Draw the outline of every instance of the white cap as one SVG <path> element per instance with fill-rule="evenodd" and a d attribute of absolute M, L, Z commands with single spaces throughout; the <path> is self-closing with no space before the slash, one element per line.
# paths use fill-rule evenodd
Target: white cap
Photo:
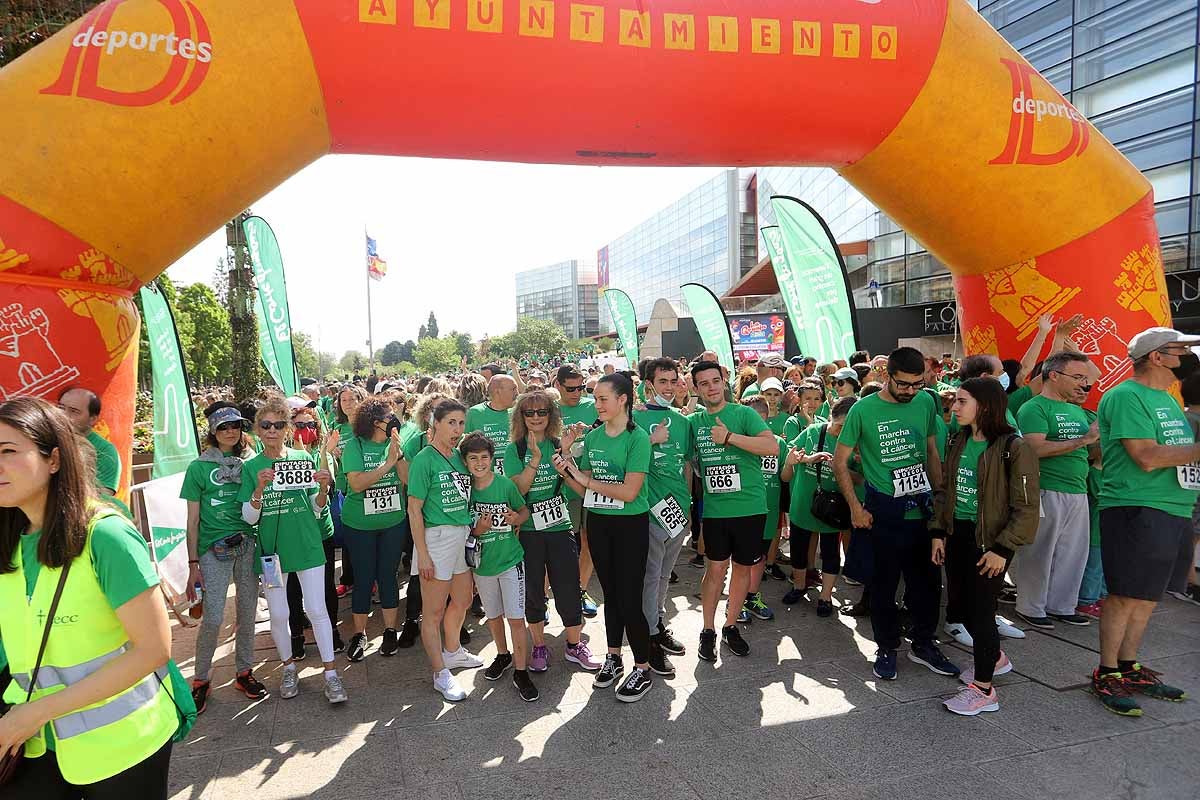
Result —
<path fill-rule="evenodd" d="M 299 410 L 305 408 L 311 408 L 316 405 L 316 401 L 307 397 L 299 396 L 289 396 L 286 401 L 290 411 L 294 413 Z"/>
<path fill-rule="evenodd" d="M 766 393 L 765 391 L 772 389 L 783 392 L 783 387 L 782 383 L 778 378 L 772 377 L 768 377 L 759 385 L 760 392 Z"/>
<path fill-rule="evenodd" d="M 1200 336 L 1188 336 L 1175 329 L 1160 327 L 1151 327 L 1135 335 L 1128 343 L 1128 352 L 1131 359 L 1140 359 L 1161 348 L 1171 344 L 1181 344 L 1192 346 L 1200 343 Z"/>

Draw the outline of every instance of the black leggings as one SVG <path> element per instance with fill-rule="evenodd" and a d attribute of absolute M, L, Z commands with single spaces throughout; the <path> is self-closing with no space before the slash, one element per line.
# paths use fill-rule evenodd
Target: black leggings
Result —
<path fill-rule="evenodd" d="M 172 743 L 169 739 L 158 751 L 137 764 L 107 779 L 87 785 L 72 785 L 63 778 L 58 766 L 55 752 L 49 751 L 40 757 L 24 760 L 12 782 L 4 788 L 2 794 L 5 800 L 134 800 L 165 800 L 168 795 L 168 777 Z"/>
<path fill-rule="evenodd" d="M 995 577 L 980 576 L 977 563 L 984 553 L 975 540 L 975 522 L 955 519 L 953 533 L 946 540 L 945 565 L 948 590 L 952 586 L 958 601 L 962 620 L 974 641 L 973 650 L 976 680 L 990 683 L 1000 652 L 1000 639 L 995 620 L 998 595 L 1004 584 L 1004 572 Z"/>
<path fill-rule="evenodd" d="M 642 600 L 649 543 L 649 514 L 645 512 L 635 515 L 619 515 L 592 513 L 588 515 L 588 537 L 594 568 L 604 593 L 604 614 L 608 648 L 620 648 L 626 636 L 636 663 L 646 663 L 649 656 L 649 628 L 643 609 Z"/>
<path fill-rule="evenodd" d="M 837 575 L 841 571 L 840 548 L 840 532 L 821 532 L 819 536 L 819 552 L 822 572 Z M 790 525 L 790 535 L 793 569 L 806 569 L 810 566 L 807 562 L 809 549 L 813 532 L 799 528 L 795 525 Z"/>
<path fill-rule="evenodd" d="M 578 565 L 579 551 L 573 536 L 568 532 L 519 531 L 519 539 L 523 548 L 526 573 L 529 577 L 525 583 L 525 618 L 528 623 L 544 622 L 547 603 L 544 581 L 536 579 L 548 572 L 557 610 L 566 628 L 576 626 L 582 623 L 581 600 L 579 589 L 580 578 Z"/>
<path fill-rule="evenodd" d="M 329 537 L 322 542 L 326 560 L 324 573 L 325 593 L 325 602 L 333 630 L 337 634 L 339 603 L 334 584 L 334 547 L 333 538 Z M 292 637 L 304 636 L 304 618 L 302 593 L 300 583 L 295 572 L 288 573 L 286 586 L 289 609 L 289 627 Z"/>

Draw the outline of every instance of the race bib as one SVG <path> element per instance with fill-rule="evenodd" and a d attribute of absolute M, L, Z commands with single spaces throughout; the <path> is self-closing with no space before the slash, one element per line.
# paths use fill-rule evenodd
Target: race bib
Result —
<path fill-rule="evenodd" d="M 451 473 L 456 488 L 458 492 L 464 500 L 469 500 L 472 482 L 470 475 L 456 472 Z"/>
<path fill-rule="evenodd" d="M 713 465 L 705 468 L 705 483 L 706 491 L 711 494 L 735 493 L 742 489 L 739 471 L 736 465 Z"/>
<path fill-rule="evenodd" d="M 566 500 L 560 495 L 549 499 L 535 502 L 531 504 L 531 517 L 535 530 L 542 531 L 557 527 L 568 519 Z"/>
<path fill-rule="evenodd" d="M 650 512 L 659 526 L 668 533 L 669 538 L 674 539 L 688 528 L 688 519 L 686 514 L 673 496 L 669 495 L 650 508 Z"/>
<path fill-rule="evenodd" d="M 590 489 L 586 491 L 583 506 L 590 509 L 615 510 L 620 510 L 624 508 L 624 502 L 620 500 L 599 494 Z M 616 482 L 607 482 L 610 483 L 618 483 Z"/>
<path fill-rule="evenodd" d="M 275 462 L 273 466 L 274 476 L 272 487 L 275 491 L 293 490 L 297 489 L 306 490 L 318 487 L 315 478 L 315 468 L 312 462 L 307 460 L 284 460 Z"/>
<path fill-rule="evenodd" d="M 779 463 L 778 455 L 762 456 L 761 463 L 762 461 L 761 469 L 765 476 L 773 476 L 778 473 Z"/>
<path fill-rule="evenodd" d="M 1176 467 L 1178 482 L 1182 488 L 1190 490 L 1200 490 L 1200 463 L 1193 463 Z"/>
<path fill-rule="evenodd" d="M 907 467 L 899 468 L 892 470 L 893 488 L 893 497 L 900 497 L 931 492 L 931 487 L 923 464 L 917 464 Z"/>
<path fill-rule="evenodd" d="M 503 465 L 501 460 L 496 459 L 493 466 L 493 470 L 496 475 L 503 475 Z"/>
<path fill-rule="evenodd" d="M 364 493 L 364 514 L 368 516 L 400 511 L 400 495 L 398 485 L 368 488 Z"/>
<path fill-rule="evenodd" d="M 491 532 L 507 532 L 512 530 L 511 525 L 507 522 L 505 514 L 510 508 L 505 504 L 477 503 L 475 509 L 478 519 L 484 516 L 490 516 L 491 520 Z"/>
<path fill-rule="evenodd" d="M 277 555 L 265 555 L 260 558 L 261 572 L 261 580 L 262 584 L 265 589 L 278 588 L 282 588 L 282 582 Z"/>

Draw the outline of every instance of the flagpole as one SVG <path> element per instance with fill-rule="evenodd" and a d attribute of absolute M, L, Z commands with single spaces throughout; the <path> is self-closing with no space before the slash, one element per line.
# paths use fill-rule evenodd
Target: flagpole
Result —
<path fill-rule="evenodd" d="M 369 353 L 368 366 L 373 366 L 373 334 L 371 293 L 370 288 L 371 282 L 370 267 L 365 271 L 367 287 L 367 304 L 368 336 L 367 343 Z M 368 234 L 364 225 L 364 237 L 367 238 Z"/>

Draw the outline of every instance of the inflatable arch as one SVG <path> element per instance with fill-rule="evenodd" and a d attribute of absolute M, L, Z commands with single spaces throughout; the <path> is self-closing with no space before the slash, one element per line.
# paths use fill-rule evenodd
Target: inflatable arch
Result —
<path fill-rule="evenodd" d="M 1126 375 L 1124 340 L 1146 326 L 1170 323 L 1150 188 L 1145 178 L 963 0 L 153 0 L 111 0 L 0 71 L 0 398 L 29 393 L 52 397 L 68 383 L 91 386 L 105 397 L 105 422 L 128 455 L 139 322 L 130 295 L 213 230 L 297 170 L 326 153 L 390 154 L 572 164 L 671 165 L 831 165 L 953 270 L 968 350 L 1022 353 L 1042 313 L 1085 313 L 1076 340 L 1101 365 L 1104 390 Z"/>

